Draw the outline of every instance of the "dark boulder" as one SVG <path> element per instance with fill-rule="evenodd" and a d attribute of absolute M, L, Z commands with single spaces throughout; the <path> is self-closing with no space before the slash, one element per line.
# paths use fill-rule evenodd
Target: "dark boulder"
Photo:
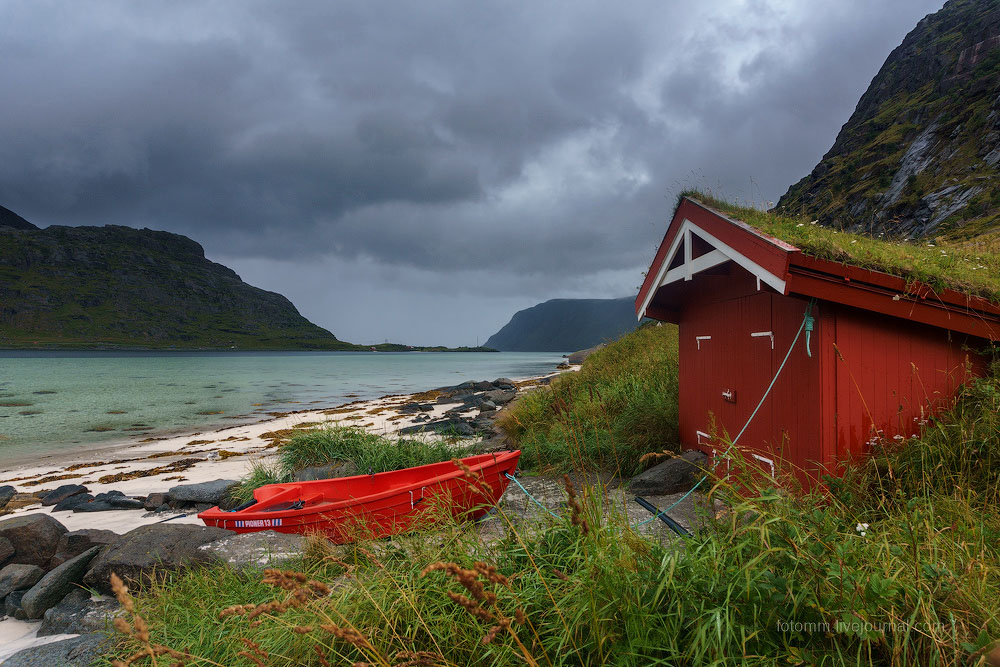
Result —
<path fill-rule="evenodd" d="M 119 491 L 113 490 L 104 493 L 100 493 L 91 500 L 87 502 L 76 504 L 72 506 L 72 511 L 77 512 L 95 512 L 115 510 L 139 510 L 144 509 L 144 501 L 131 498 Z"/>
<path fill-rule="evenodd" d="M 512 380 L 508 378 L 499 378 L 493 381 L 492 385 L 498 389 L 511 390 L 516 390 L 516 383 Z"/>
<path fill-rule="evenodd" d="M 0 537 L 0 564 L 2 564 L 15 554 L 15 548 L 8 538 Z"/>
<path fill-rule="evenodd" d="M 0 569 L 0 600 L 15 590 L 26 590 L 32 587 L 44 576 L 45 572 L 42 568 L 34 565 L 22 564 L 11 564 Z"/>
<path fill-rule="evenodd" d="M 425 432 L 464 437 L 474 435 L 475 431 L 472 426 L 463 419 L 458 417 L 451 417 L 453 418 L 432 421 L 403 428 L 398 431 L 402 435 Z"/>
<path fill-rule="evenodd" d="M 13 545 L 15 552 L 8 562 L 30 564 L 42 567 L 46 567 L 57 548 L 62 535 L 68 531 L 62 524 L 47 514 L 30 514 L 0 521 L 0 537 L 6 538 Z"/>
<path fill-rule="evenodd" d="M 111 639 L 104 633 L 91 633 L 75 637 L 28 648 L 18 652 L 6 659 L 3 663 L 4 667 L 87 667 L 95 663 L 110 646 Z"/>
<path fill-rule="evenodd" d="M 87 487 L 77 484 L 68 484 L 59 487 L 41 497 L 41 505 L 46 506 L 55 505 L 68 498 L 80 494 L 87 493 Z"/>
<path fill-rule="evenodd" d="M 402 405 L 396 411 L 401 414 L 416 414 L 422 412 L 427 412 L 433 410 L 434 406 L 431 404 L 413 402 Z"/>
<path fill-rule="evenodd" d="M 492 435 L 493 431 L 493 419 L 490 412 L 486 415 L 482 415 L 478 418 L 473 420 L 470 424 L 476 435 Z"/>
<path fill-rule="evenodd" d="M 113 497 L 102 501 L 109 503 L 114 509 L 136 510 L 140 510 L 144 509 L 144 501 L 138 499 L 126 497 Z M 95 497 L 95 501 L 99 500 Z"/>
<path fill-rule="evenodd" d="M 200 546 L 233 535 L 233 531 L 213 527 L 186 525 L 152 524 L 134 529 L 106 548 L 91 562 L 90 569 L 83 578 L 85 586 L 110 594 L 110 576 L 112 572 L 133 585 L 145 585 L 155 576 L 163 576 L 166 572 L 180 570 L 190 566 L 215 560 L 215 556 L 199 550 Z"/>
<path fill-rule="evenodd" d="M 632 492 L 638 495 L 666 495 L 687 491 L 696 483 L 698 478 L 704 473 L 707 458 L 704 453 L 694 450 L 685 451 L 681 456 L 672 458 L 656 465 L 631 479 L 629 485 Z"/>
<path fill-rule="evenodd" d="M 47 636 L 59 634 L 83 634 L 104 631 L 121 611 L 121 607 L 115 598 L 109 597 L 94 599 L 88 590 L 77 588 L 70 592 L 56 605 L 46 611 L 41 624 L 37 632 L 37 636 Z"/>
<path fill-rule="evenodd" d="M 508 403 L 516 397 L 517 392 L 512 390 L 506 390 L 496 389 L 496 390 L 485 392 L 483 395 L 483 399 L 489 401 L 497 405 L 504 405 Z"/>
<path fill-rule="evenodd" d="M 81 503 L 73 506 L 72 511 L 76 513 L 87 513 L 96 512 L 111 511 L 116 509 L 111 503 L 106 501 L 93 499 L 85 503 Z"/>
<path fill-rule="evenodd" d="M 0 486 L 0 509 L 3 509 L 7 504 L 16 494 L 16 489 L 12 486 Z"/>
<path fill-rule="evenodd" d="M 93 500 L 94 497 L 88 493 L 83 493 L 68 497 L 58 503 L 53 507 L 52 512 L 61 511 L 70 511 L 83 504 L 88 503 Z"/>
<path fill-rule="evenodd" d="M 82 529 L 65 533 L 61 538 L 55 554 L 50 562 L 49 567 L 55 567 L 96 546 L 104 546 L 112 543 L 122 536 L 110 530 L 92 529 Z"/>
<path fill-rule="evenodd" d="M 484 400 L 478 405 L 480 412 L 492 412 L 497 410 L 497 405 L 493 402 L 489 400 Z"/>
<path fill-rule="evenodd" d="M 173 487 L 168 491 L 172 504 L 179 505 L 187 503 L 207 503 L 211 505 L 217 505 L 226 498 L 230 490 L 237 485 L 238 481 L 221 479 L 212 481 L 194 484 L 181 485 Z"/>
<path fill-rule="evenodd" d="M 461 437 L 467 437 L 475 434 L 475 429 L 469 424 L 463 421 L 461 421 L 447 426 L 436 431 L 439 433 Z"/>
<path fill-rule="evenodd" d="M 169 495 L 165 493 L 152 493 L 147 496 L 144 502 L 144 508 L 148 511 L 156 511 L 161 506 L 169 502 Z"/>
<path fill-rule="evenodd" d="M 35 619 L 41 618 L 46 610 L 54 606 L 78 585 L 82 582 L 83 576 L 87 570 L 90 563 L 102 547 L 94 547 L 60 565 L 43 576 L 24 596 L 21 601 L 21 605 L 28 618 Z"/>
<path fill-rule="evenodd" d="M 295 472 L 294 477 L 295 481 L 311 481 L 353 476 L 359 474 L 356 466 L 353 462 L 347 461 L 335 461 L 324 465 L 307 467 Z"/>
<path fill-rule="evenodd" d="M 19 620 L 27 620 L 27 617 L 21 605 L 21 600 L 28 590 L 16 590 L 8 594 L 4 600 L 4 613 L 10 617 Z"/>
<path fill-rule="evenodd" d="M 450 388 L 454 390 L 469 392 L 470 393 L 476 391 L 486 391 L 494 388 L 493 382 L 483 381 L 467 381 Z"/>
<path fill-rule="evenodd" d="M 272 531 L 260 531 L 251 533 L 237 534 L 200 546 L 199 550 L 226 562 L 235 569 L 244 569 L 248 567 L 261 568 L 301 555 L 305 545 L 306 538 L 300 535 L 285 534 Z"/>
<path fill-rule="evenodd" d="M 586 359 L 594 353 L 604 348 L 605 344 L 599 344 L 599 345 L 586 349 L 574 352 L 569 355 L 567 359 L 568 363 L 574 365 L 578 365 L 583 364 Z"/>

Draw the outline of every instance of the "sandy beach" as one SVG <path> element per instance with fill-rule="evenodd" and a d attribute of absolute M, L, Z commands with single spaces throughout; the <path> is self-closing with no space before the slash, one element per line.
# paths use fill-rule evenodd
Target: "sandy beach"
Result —
<path fill-rule="evenodd" d="M 13 486 L 18 493 L 0 519 L 39 513 L 49 513 L 70 530 L 101 529 L 123 534 L 142 525 L 166 521 L 201 525 L 194 511 L 151 512 L 140 510 L 112 510 L 97 512 L 54 511 L 27 496 L 68 484 L 84 484 L 93 495 L 116 489 L 129 497 L 142 498 L 152 493 L 166 493 L 171 487 L 221 479 L 239 480 L 247 473 L 253 462 L 275 456 L 279 439 L 296 430 L 328 426 L 352 426 L 390 437 L 398 437 L 401 429 L 444 417 L 446 412 L 455 408 L 455 403 L 435 403 L 432 391 L 409 394 L 392 395 L 333 406 L 290 412 L 254 423 L 221 427 L 213 430 L 150 438 L 145 441 L 114 443 L 69 454 L 42 456 L 38 461 L 0 467 L 0 486 Z M 68 636 L 35 637 L 40 623 L 4 617 L 0 622 L 0 662 L 20 649 L 62 639 Z M 518 392 L 529 390 L 557 373 L 517 381 Z M 400 407 L 419 401 L 426 408 L 418 413 L 400 411 Z M 406 437 L 441 438 L 430 432 Z M 478 410 L 471 408 L 459 416 L 473 416 Z"/>
<path fill-rule="evenodd" d="M 292 430 L 329 426 L 352 426 L 396 438 L 400 429 L 419 424 L 424 420 L 441 418 L 454 404 L 433 404 L 432 410 L 414 414 L 404 414 L 398 410 L 403 405 L 427 399 L 426 392 L 413 394 L 394 395 L 325 408 L 296 411 L 252 424 L 228 426 L 209 431 L 174 435 L 137 443 L 120 443 L 87 450 L 73 455 L 47 455 L 38 462 L 0 468 L 0 485 L 12 485 L 20 494 L 32 494 L 67 484 L 84 484 L 93 495 L 116 489 L 128 496 L 143 497 L 151 493 L 166 492 L 173 486 L 222 479 L 237 480 L 244 476 L 253 462 L 274 455 L 277 439 Z M 5 517 L 36 513 L 51 513 L 70 530 L 97 528 L 122 533 L 142 525 L 167 519 L 181 523 L 201 523 L 193 513 L 186 516 L 131 510 L 112 510 L 101 512 L 52 512 L 52 508 L 34 504 L 8 511 Z M 546 376 L 518 381 L 522 391 Z M 424 433 L 412 437 L 433 438 L 441 436 Z M 474 409 L 462 414 L 474 415 Z"/>

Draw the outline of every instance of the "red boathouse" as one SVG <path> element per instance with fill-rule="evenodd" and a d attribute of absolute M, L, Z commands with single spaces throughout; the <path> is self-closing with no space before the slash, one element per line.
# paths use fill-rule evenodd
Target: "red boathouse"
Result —
<path fill-rule="evenodd" d="M 901 440 L 918 431 L 922 418 L 949 403 L 968 373 L 983 374 L 986 360 L 975 351 L 1000 338 L 1000 305 L 948 289 L 934 292 L 929 286 L 878 271 L 819 258 L 690 197 L 682 197 L 636 300 L 636 315 L 679 324 L 679 407 L 681 448 L 698 448 L 711 456 L 723 454 L 713 432 L 734 438 L 744 427 L 788 353 L 788 359 L 769 396 L 738 441 L 740 449 L 770 473 L 779 461 L 801 471 L 805 479 L 835 469 L 836 463 L 863 454 L 874 437 Z M 801 326 L 803 330 L 790 354 L 789 349 Z"/>

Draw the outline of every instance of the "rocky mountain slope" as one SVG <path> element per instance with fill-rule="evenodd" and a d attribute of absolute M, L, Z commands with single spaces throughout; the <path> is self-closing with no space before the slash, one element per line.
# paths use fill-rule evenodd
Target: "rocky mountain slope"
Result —
<path fill-rule="evenodd" d="M 634 297 L 617 299 L 554 299 L 517 312 L 505 326 L 487 340 L 486 346 L 503 351 L 526 351 L 567 352 L 584 349 L 615 338 L 635 328 L 637 324 L 634 309 Z"/>
<path fill-rule="evenodd" d="M 186 237 L 172 233 L 117 226 L 93 227 L 51 226 L 42 230 L 4 208 L 0 212 L 0 347 L 185 347 L 277 349 L 330 349 L 355 348 L 302 317 L 286 297 L 245 284 L 233 270 L 206 259 L 201 245 Z"/>
<path fill-rule="evenodd" d="M 0 205 L 0 228 L 5 227 L 16 229 L 27 230 L 38 229 L 37 227 L 12 211 Z"/>
<path fill-rule="evenodd" d="M 861 231 L 911 238 L 945 235 L 961 239 L 1000 229 L 1000 4 L 995 0 L 949 0 L 941 10 L 924 18 L 890 54 L 828 152 L 810 174 L 791 187 L 777 204 L 775 212 L 810 215 L 825 224 Z"/>

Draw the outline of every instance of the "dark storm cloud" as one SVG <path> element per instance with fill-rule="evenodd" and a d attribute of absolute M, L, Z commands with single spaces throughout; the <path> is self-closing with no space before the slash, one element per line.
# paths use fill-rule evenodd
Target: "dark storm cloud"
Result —
<path fill-rule="evenodd" d="M 889 52 L 925 13 L 936 10 L 941 0 L 846 0 L 818 3 L 764 1 L 684 3 L 295 2 L 0 2 L 0 202 L 39 224 L 125 224 L 186 232 L 261 286 L 284 292 L 314 319 L 340 331 L 328 309 L 353 307 L 303 288 L 303 274 L 334 275 L 345 290 L 400 295 L 415 287 L 457 294 L 491 277 L 489 296 L 532 302 L 559 295 L 610 296 L 629 293 L 652 254 L 679 188 L 693 185 L 754 202 L 772 200 L 812 168 Z M 351 286 L 352 266 L 366 278 Z"/>

